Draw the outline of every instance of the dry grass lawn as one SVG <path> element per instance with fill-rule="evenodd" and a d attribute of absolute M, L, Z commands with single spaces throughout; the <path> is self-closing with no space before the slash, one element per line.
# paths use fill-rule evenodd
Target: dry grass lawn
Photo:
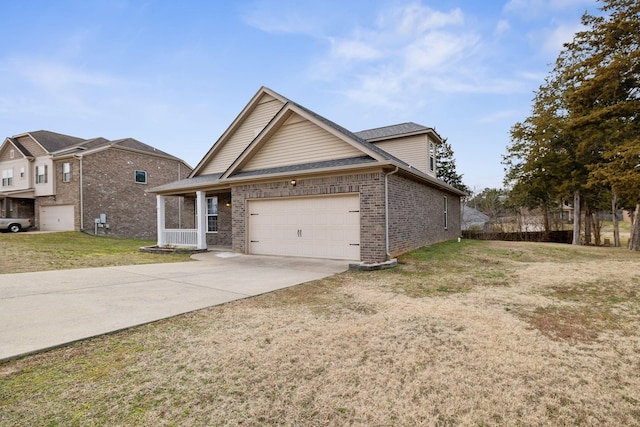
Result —
<path fill-rule="evenodd" d="M 402 257 L 398 269 L 375 272 L 351 272 L 258 297 L 219 306 L 0 365 L 0 426 L 108 425 L 289 426 L 576 426 L 640 426 L 640 254 L 621 249 L 526 243 L 462 241 L 435 245 Z"/>

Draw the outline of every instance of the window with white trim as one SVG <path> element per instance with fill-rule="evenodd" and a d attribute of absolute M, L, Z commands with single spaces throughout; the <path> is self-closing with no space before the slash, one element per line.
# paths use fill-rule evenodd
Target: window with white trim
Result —
<path fill-rule="evenodd" d="M 444 216 L 444 228 L 445 230 L 448 229 L 448 200 L 447 196 L 444 196 L 443 200 Z"/>
<path fill-rule="evenodd" d="M 135 172 L 135 182 L 138 183 L 143 184 L 147 184 L 147 171 L 137 170 Z"/>
<path fill-rule="evenodd" d="M 435 172 L 435 166 L 436 162 L 435 155 L 435 145 L 434 143 L 430 141 L 429 144 L 429 169 L 431 172 Z"/>
<path fill-rule="evenodd" d="M 37 184 L 46 183 L 48 182 L 47 175 L 47 165 L 40 165 L 36 166 L 36 182 Z"/>
<path fill-rule="evenodd" d="M 5 187 L 12 186 L 13 184 L 13 169 L 2 170 L 2 186 Z"/>
<path fill-rule="evenodd" d="M 65 162 L 62 166 L 62 181 L 65 182 L 70 182 L 71 180 L 71 163 Z"/>
<path fill-rule="evenodd" d="M 26 168 L 22 167 L 20 169 L 20 175 L 19 175 L 21 179 L 24 179 L 25 177 L 25 169 Z"/>
<path fill-rule="evenodd" d="M 207 227 L 207 232 L 218 232 L 218 197 L 207 197 L 206 200 L 206 205 Z"/>

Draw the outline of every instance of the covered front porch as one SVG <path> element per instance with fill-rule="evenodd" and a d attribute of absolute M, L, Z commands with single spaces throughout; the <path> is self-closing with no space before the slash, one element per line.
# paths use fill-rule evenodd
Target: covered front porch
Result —
<path fill-rule="evenodd" d="M 191 215 L 185 213 L 183 218 L 177 218 L 167 217 L 165 203 L 167 198 L 177 196 L 157 194 L 157 248 L 182 248 L 200 250 L 206 250 L 211 247 L 231 248 L 231 190 L 215 190 L 207 191 L 203 190 L 188 194 L 181 194 L 185 209 L 180 209 L 181 212 L 191 212 Z"/>
<path fill-rule="evenodd" d="M 22 192 L 4 193 L 0 193 L 0 217 L 7 218 L 35 218 L 35 198 L 33 195 L 33 191 L 28 192 L 20 191 Z"/>

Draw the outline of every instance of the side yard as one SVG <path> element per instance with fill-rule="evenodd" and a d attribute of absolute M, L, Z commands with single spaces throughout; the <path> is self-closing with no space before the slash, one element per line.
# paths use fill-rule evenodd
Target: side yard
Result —
<path fill-rule="evenodd" d="M 189 254 L 172 254 L 162 255 L 139 252 L 139 247 L 153 245 L 156 241 L 125 239 L 90 235 L 79 232 L 60 232 L 52 233 L 27 232 L 23 233 L 0 233 L 0 274 L 66 269 L 155 263 L 164 262 L 180 262 L 189 260 Z"/>
<path fill-rule="evenodd" d="M 349 272 L 277 292 L 200 311 L 0 365 L 0 424 L 5 425 L 344 425 L 523 426 L 640 425 L 640 254 L 622 249 L 514 242 L 463 241 L 435 245 L 403 256 L 397 269 L 374 272 Z"/>

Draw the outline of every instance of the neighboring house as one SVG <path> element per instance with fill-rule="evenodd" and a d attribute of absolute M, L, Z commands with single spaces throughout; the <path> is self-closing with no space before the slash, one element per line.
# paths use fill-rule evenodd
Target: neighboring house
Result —
<path fill-rule="evenodd" d="M 431 243 L 457 238 L 461 234 L 460 197 L 465 194 L 436 178 L 436 145 L 443 140 L 432 128 L 408 123 L 353 133 L 265 87 L 259 90 L 198 164 L 189 178 L 152 189 L 158 196 L 158 246 L 185 245 L 204 249 L 209 245 L 229 246 L 238 253 L 342 259 L 375 263 Z M 162 211 L 166 200 L 172 196 L 191 197 L 196 196 L 196 228 L 192 230 L 175 230 L 164 226 L 171 216 Z"/>
<path fill-rule="evenodd" d="M 35 228 L 47 231 L 81 230 L 93 234 L 138 238 L 155 238 L 157 226 L 154 218 L 148 212 L 156 209 L 155 196 L 148 194 L 149 188 L 188 177 L 193 168 L 177 158 L 131 138 L 110 141 L 103 138 L 83 139 L 42 130 L 6 138 L 0 149 L 0 169 L 3 178 L 0 190 L 1 216 L 34 218 Z M 182 200 L 177 200 L 168 206 L 174 226 L 179 227 L 184 216 L 187 221 L 186 226 L 193 226 L 193 205 L 187 214 L 183 214 Z"/>
<path fill-rule="evenodd" d="M 474 208 L 464 205 L 463 204 L 462 211 L 462 230 L 476 230 L 481 231 L 485 230 L 485 225 L 490 224 L 490 217 L 482 212 Z"/>

